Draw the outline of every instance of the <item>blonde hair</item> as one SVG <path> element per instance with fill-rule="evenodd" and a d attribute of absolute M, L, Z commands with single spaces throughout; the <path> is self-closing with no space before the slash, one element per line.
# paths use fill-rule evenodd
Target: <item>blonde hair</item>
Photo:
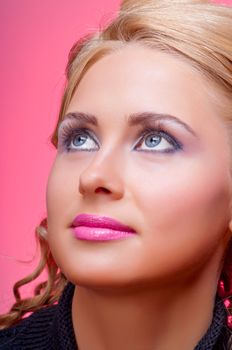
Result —
<path fill-rule="evenodd" d="M 196 69 L 214 84 L 221 93 L 227 97 L 228 107 L 223 106 L 223 113 L 232 119 L 231 105 L 232 85 L 232 8 L 215 4 L 205 0 L 123 0 L 117 17 L 103 30 L 87 36 L 78 41 L 71 49 L 66 70 L 67 81 L 64 92 L 57 124 L 51 139 L 52 144 L 57 147 L 57 135 L 58 127 L 65 114 L 66 110 L 81 79 L 88 69 L 97 61 L 106 55 L 131 43 L 138 43 L 176 56 L 186 60 Z M 59 269 L 53 258 L 46 239 L 47 222 L 45 218 L 36 229 L 36 236 L 41 248 L 41 258 L 38 266 L 33 273 L 16 283 L 13 288 L 16 301 L 8 313 L 0 317 L 0 328 L 6 328 L 20 321 L 27 312 L 33 312 L 41 308 L 54 303 L 58 300 L 67 281 L 65 277 Z M 32 281 L 38 277 L 45 267 L 48 271 L 48 280 L 38 285 L 32 298 L 26 299 L 21 299 L 19 291 L 20 287 Z M 232 279 L 231 268 L 231 261 L 227 258 L 223 275 L 228 284 Z"/>

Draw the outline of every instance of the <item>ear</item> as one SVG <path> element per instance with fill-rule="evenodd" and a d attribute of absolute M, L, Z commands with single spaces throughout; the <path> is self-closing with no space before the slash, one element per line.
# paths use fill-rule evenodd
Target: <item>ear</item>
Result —
<path fill-rule="evenodd" d="M 232 214 L 228 225 L 228 229 L 230 232 L 232 237 Z"/>
<path fill-rule="evenodd" d="M 47 231 L 47 227 L 46 227 L 41 224 L 40 225 L 36 227 L 36 233 L 39 239 L 47 240 L 47 236 L 48 232 Z"/>
<path fill-rule="evenodd" d="M 46 216 L 45 218 L 41 220 L 40 224 L 36 227 L 35 231 L 36 235 L 39 240 L 47 240 L 48 231 L 48 227 L 47 218 Z"/>

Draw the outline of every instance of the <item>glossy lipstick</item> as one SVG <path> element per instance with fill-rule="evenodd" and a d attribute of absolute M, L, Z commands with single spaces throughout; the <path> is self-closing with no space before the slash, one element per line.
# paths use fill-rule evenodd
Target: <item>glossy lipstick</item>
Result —
<path fill-rule="evenodd" d="M 94 241 L 106 241 L 122 239 L 131 236 L 137 232 L 128 226 L 124 225 L 116 220 L 105 216 L 101 216 L 89 214 L 79 214 L 73 221 L 71 227 L 72 228 L 74 237 L 81 240 Z"/>

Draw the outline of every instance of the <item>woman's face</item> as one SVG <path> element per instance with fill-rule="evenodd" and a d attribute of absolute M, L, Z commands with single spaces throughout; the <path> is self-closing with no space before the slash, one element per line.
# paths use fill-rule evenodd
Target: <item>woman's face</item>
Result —
<path fill-rule="evenodd" d="M 212 87 L 190 65 L 170 55 L 134 45 L 130 45 L 101 59 L 89 69 L 78 86 L 59 129 L 59 142 L 57 154 L 49 179 L 47 188 L 48 238 L 54 258 L 68 279 L 76 284 L 99 287 L 140 285 L 171 282 L 190 278 L 206 267 L 214 271 L 218 268 L 228 237 L 228 227 L 230 220 L 230 175 L 229 162 L 230 154 L 227 130 L 212 100 Z M 76 216 L 83 213 L 111 217 L 134 229 L 136 233 L 126 238 L 102 241 L 85 240 L 74 237 L 71 225 Z"/>

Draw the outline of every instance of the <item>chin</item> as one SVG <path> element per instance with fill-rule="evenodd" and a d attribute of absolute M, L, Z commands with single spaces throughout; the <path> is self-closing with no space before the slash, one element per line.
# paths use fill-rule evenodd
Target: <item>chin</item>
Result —
<path fill-rule="evenodd" d="M 127 275 L 122 276 L 119 272 L 113 271 L 110 269 L 105 267 L 104 269 L 94 268 L 90 270 L 90 266 L 88 269 L 81 269 L 80 267 L 74 270 L 67 267 L 68 266 L 63 266 L 62 270 L 67 279 L 75 285 L 87 288 L 96 289 L 112 289 L 123 288 L 128 287 L 133 285 L 136 286 L 139 282 L 133 276 Z"/>

